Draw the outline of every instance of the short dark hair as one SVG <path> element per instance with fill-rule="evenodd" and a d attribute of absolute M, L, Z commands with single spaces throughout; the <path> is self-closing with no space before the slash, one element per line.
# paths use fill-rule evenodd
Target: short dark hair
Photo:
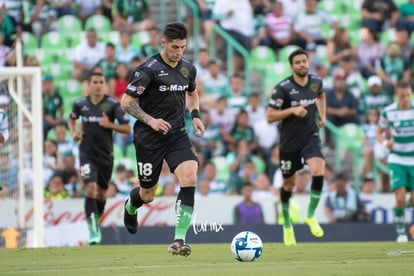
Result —
<path fill-rule="evenodd" d="M 99 76 L 104 77 L 103 73 L 94 71 L 92 72 L 91 73 L 89 79 L 90 80 L 91 80 L 93 76 Z"/>
<path fill-rule="evenodd" d="M 288 57 L 290 65 L 294 64 L 293 63 L 293 59 L 295 56 L 302 55 L 302 54 L 306 56 L 307 57 L 308 57 L 308 53 L 304 50 L 301 48 L 299 48 L 295 50 L 288 56 L 290 57 Z"/>
<path fill-rule="evenodd" d="M 397 84 L 397 90 L 398 88 L 402 89 L 405 89 L 411 87 L 410 83 L 406 81 L 399 81 Z"/>
<path fill-rule="evenodd" d="M 177 22 L 173 22 L 166 25 L 163 34 L 164 38 L 168 41 L 174 40 L 177 39 L 186 39 L 188 34 L 187 28 L 186 27 L 183 23 Z"/>

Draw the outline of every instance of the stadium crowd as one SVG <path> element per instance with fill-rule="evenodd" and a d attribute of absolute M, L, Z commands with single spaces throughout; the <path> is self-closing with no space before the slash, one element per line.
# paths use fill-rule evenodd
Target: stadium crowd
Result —
<path fill-rule="evenodd" d="M 382 175 L 381 181 L 372 185 L 374 160 L 385 163 L 387 151 L 374 140 L 379 110 L 393 101 L 395 84 L 402 79 L 413 83 L 414 63 L 414 50 L 410 37 L 414 26 L 414 1 L 370 0 L 358 1 L 310 0 L 206 0 L 197 2 L 201 20 L 200 37 L 188 37 L 189 53 L 195 43 L 204 46 L 209 44 L 212 24 L 218 24 L 249 51 L 259 48 L 273 52 L 278 63 L 289 63 L 286 59 L 289 48 L 300 47 L 307 50 L 312 60 L 312 73 L 324 78 L 324 87 L 327 97 L 327 119 L 339 128 L 348 124 L 356 124 L 362 145 L 361 156 L 364 162 L 361 172 L 362 186 L 354 188 L 364 193 L 390 192 L 386 174 Z M 129 72 L 145 60 L 159 51 L 160 30 L 151 12 L 149 1 L 141 0 L 133 1 L 136 5 L 127 6 L 132 1 L 114 0 L 75 1 L 59 0 L 0 0 L 0 66 L 16 66 L 16 38 L 22 39 L 26 66 L 41 66 L 43 70 L 42 82 L 44 121 L 44 133 L 45 197 L 54 199 L 82 197 L 84 193 L 78 170 L 79 165 L 77 144 L 70 137 L 66 123 L 73 99 L 88 94 L 87 78 L 92 70 L 101 70 L 106 77 L 108 94 L 120 100 L 128 82 Z M 253 195 L 278 196 L 281 180 L 278 156 L 278 131 L 276 123 L 269 124 L 266 120 L 263 91 L 254 87 L 247 91 L 244 85 L 243 58 L 236 51 L 233 65 L 226 64 L 225 41 L 220 41 L 216 50 L 218 58 L 212 59 L 210 50 L 203 46 L 194 60 L 197 69 L 198 89 L 201 99 L 201 118 L 206 128 L 205 136 L 200 138 L 190 135 L 199 157 L 199 184 L 197 190 L 198 196 L 220 196 L 241 194 L 242 187 L 253 185 Z M 132 135 L 115 134 L 114 145 L 116 167 L 108 193 L 112 197 L 125 197 L 133 186 L 138 185 L 135 170 Z M 13 151 L 4 146 L 0 153 L 2 190 L 0 198 L 15 194 L 11 191 L 17 188 L 17 171 Z M 168 196 L 177 194 L 178 185 L 166 166 L 160 176 L 158 196 Z M 304 168 L 304 177 L 297 177 L 297 192 L 307 192 L 309 181 Z M 7 99 L 7 84 L 0 88 L 0 107 L 7 110 L 11 101 Z M 327 153 L 333 151 L 336 137 L 327 130 L 324 139 Z M 335 181 L 330 181 L 332 166 L 328 165 L 325 189 L 326 193 L 335 192 Z M 193 22 L 192 10 L 187 9 L 185 20 L 191 31 Z M 270 74 L 272 85 L 290 72 L 286 71 L 278 75 Z M 228 76 L 223 69 L 227 66 L 234 66 L 234 75 Z M 63 19 L 73 23 L 72 31 L 64 28 Z M 269 74 L 261 74 L 263 78 L 269 78 Z M 75 30 L 78 21 L 81 27 Z M 74 86 L 75 93 L 69 93 Z M 190 114 L 187 122 L 191 124 Z"/>

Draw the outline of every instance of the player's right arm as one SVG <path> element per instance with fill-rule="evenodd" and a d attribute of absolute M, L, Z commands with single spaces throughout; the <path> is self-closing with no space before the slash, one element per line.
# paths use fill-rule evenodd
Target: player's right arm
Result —
<path fill-rule="evenodd" d="M 165 134 L 171 129 L 171 125 L 166 121 L 162 119 L 156 119 L 152 117 L 152 116 L 148 114 L 140 107 L 139 103 L 139 99 L 131 96 L 126 93 L 125 92 L 121 99 L 121 106 L 124 111 L 132 116 L 138 120 L 150 126 L 153 130 L 161 132 Z"/>
<path fill-rule="evenodd" d="M 306 106 L 300 106 L 289 107 L 289 103 L 285 103 L 284 91 L 279 85 L 274 89 L 269 101 L 268 106 L 266 112 L 266 118 L 269 123 L 282 120 L 290 116 L 294 115 L 300 117 L 305 117 L 307 113 Z"/>

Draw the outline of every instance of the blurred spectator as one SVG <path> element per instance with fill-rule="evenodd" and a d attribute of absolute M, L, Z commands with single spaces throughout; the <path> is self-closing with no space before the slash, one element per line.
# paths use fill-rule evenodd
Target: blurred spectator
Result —
<path fill-rule="evenodd" d="M 275 182 L 276 174 L 280 179 L 281 182 L 282 180 L 282 176 L 280 170 L 279 148 L 279 145 L 280 144 L 276 143 L 271 147 L 270 152 L 270 156 L 265 160 L 266 162 L 266 172 L 269 176 L 272 182 L 272 186 L 275 187 L 277 186 Z"/>
<path fill-rule="evenodd" d="M 155 27 L 154 27 L 148 30 L 149 39 L 149 42 L 141 46 L 139 55 L 143 58 L 147 58 L 153 56 L 161 51 L 162 46 L 161 46 L 160 42 L 161 36 L 161 32 L 159 28 Z"/>
<path fill-rule="evenodd" d="M 305 10 L 305 0 L 277 0 L 277 2 L 281 2 L 283 6 L 285 9 L 283 10 L 285 14 L 289 16 L 294 20 L 299 13 Z"/>
<path fill-rule="evenodd" d="M 258 173 L 255 179 L 252 183 L 254 187 L 253 196 L 259 198 L 265 198 L 265 197 L 269 198 L 274 196 L 272 184 L 269 177 L 266 173 L 262 172 L 263 173 Z"/>
<path fill-rule="evenodd" d="M 325 171 L 323 185 L 323 191 L 326 192 L 330 192 L 334 190 L 332 189 L 331 191 L 329 188 L 330 181 L 334 174 L 334 168 L 327 162 L 325 162 Z"/>
<path fill-rule="evenodd" d="M 238 111 L 244 108 L 248 103 L 248 99 L 249 93 L 245 90 L 244 81 L 244 76 L 239 73 L 235 73 L 230 79 L 230 84 L 228 94 L 226 95 L 228 99 L 228 105 L 229 107 L 237 110 Z"/>
<path fill-rule="evenodd" d="M 111 22 L 113 21 L 112 14 L 112 10 L 113 6 L 112 4 L 112 0 L 102 0 L 102 14 L 108 18 L 109 18 Z"/>
<path fill-rule="evenodd" d="M 376 187 L 374 179 L 372 176 L 366 176 L 365 178 L 364 176 L 361 186 L 361 193 L 365 195 L 375 194 Z"/>
<path fill-rule="evenodd" d="M 243 183 L 247 181 L 252 183 L 256 179 L 257 173 L 261 173 L 265 172 L 265 162 L 261 157 L 254 154 L 249 150 L 247 142 L 244 140 L 238 140 L 235 146 L 235 149 L 231 151 L 226 154 L 226 161 L 230 170 L 230 182 L 232 186 L 233 193 L 240 194 L 240 189 Z"/>
<path fill-rule="evenodd" d="M 82 0 L 76 0 L 77 14 L 78 18 L 79 17 L 83 24 L 86 22 L 86 19 L 93 15 L 102 13 L 102 4 L 103 6 L 102 0 L 90 0 L 86 1 Z"/>
<path fill-rule="evenodd" d="M 199 6 L 202 26 L 202 31 L 204 40 L 204 44 L 208 45 L 210 42 L 210 37 L 212 28 L 215 23 L 214 19 L 213 18 L 213 12 L 214 4 L 216 0 L 197 0 L 194 2 L 197 2 Z"/>
<path fill-rule="evenodd" d="M 260 204 L 253 201 L 252 196 L 254 189 L 253 185 L 249 182 L 246 182 L 241 189 L 241 193 L 243 197 L 243 201 L 239 203 L 235 206 L 234 213 L 234 223 L 243 225 L 248 224 L 246 225 L 253 224 L 263 224 L 264 222 L 263 212 Z"/>
<path fill-rule="evenodd" d="M 14 41 L 12 37 L 15 32 L 15 27 L 13 23 L 13 21 L 7 13 L 3 11 L 0 11 L 0 34 L 3 36 L 4 44 L 9 47 L 12 47 L 13 41 Z"/>
<path fill-rule="evenodd" d="M 75 164 L 76 168 L 80 167 L 79 166 L 79 151 L 77 142 L 74 141 L 71 135 L 67 135 L 68 133 L 68 128 L 66 124 L 67 123 L 61 122 L 54 127 L 54 132 L 56 139 L 57 144 L 58 146 L 58 150 L 63 159 L 66 155 L 73 155 L 75 158 L 76 163 Z"/>
<path fill-rule="evenodd" d="M 1 0 L 0 5 L 0 11 L 1 13 L 5 13 L 9 16 L 12 21 L 14 26 L 17 28 L 21 28 L 23 20 L 23 0 Z"/>
<path fill-rule="evenodd" d="M 119 101 L 124 93 L 128 85 L 129 77 L 129 71 L 127 65 L 121 62 L 116 65 L 114 77 L 110 79 L 109 86 L 109 96 L 113 97 Z"/>
<path fill-rule="evenodd" d="M 68 153 L 62 157 L 62 164 L 63 162 L 62 168 L 60 168 L 59 172 L 62 178 L 65 188 L 69 193 L 71 197 L 76 198 L 83 196 L 83 187 L 81 183 L 80 173 L 76 164 L 76 157 L 72 153 Z"/>
<path fill-rule="evenodd" d="M 361 25 L 363 27 L 368 27 L 376 33 L 380 33 L 387 28 L 394 28 L 396 24 L 397 20 L 399 16 L 399 11 L 393 0 L 365 0 L 362 4 L 361 11 L 362 22 Z"/>
<path fill-rule="evenodd" d="M 210 60 L 208 65 L 209 73 L 204 76 L 201 80 L 203 82 L 204 92 L 211 95 L 217 100 L 220 96 L 227 96 L 229 89 L 229 79 L 226 75 L 221 72 L 220 67 L 218 61 Z"/>
<path fill-rule="evenodd" d="M 80 44 L 75 48 L 74 57 L 74 71 L 72 77 L 80 81 L 87 80 L 89 77 L 92 68 L 105 58 L 105 44 L 101 42 L 98 42 L 96 30 L 92 29 L 86 30 L 86 42 Z"/>
<path fill-rule="evenodd" d="M 163 191 L 163 196 L 176 196 L 178 194 L 179 186 L 176 182 L 169 182 L 165 184 Z"/>
<path fill-rule="evenodd" d="M 310 186 L 309 188 L 312 178 L 312 176 L 307 166 L 304 167 L 304 168 L 296 172 L 295 183 L 293 190 L 295 194 L 295 195 L 304 194 L 308 194 L 309 192 Z"/>
<path fill-rule="evenodd" d="M 366 119 L 363 123 L 361 127 L 362 127 L 362 132 L 363 146 L 362 153 L 364 157 L 365 161 L 364 170 L 364 175 L 372 175 L 373 171 L 374 159 L 374 151 L 376 143 L 376 134 L 377 126 L 379 118 L 379 110 L 373 108 L 367 111 Z"/>
<path fill-rule="evenodd" d="M 410 40 L 410 36 L 407 30 L 397 28 L 395 32 L 395 38 L 394 42 L 399 45 L 400 49 L 400 55 L 406 59 L 407 60 L 409 60 L 412 52 L 414 48 L 412 43 Z"/>
<path fill-rule="evenodd" d="M 359 99 L 360 96 L 364 90 L 364 80 L 360 72 L 356 67 L 356 63 L 354 59 L 349 58 L 345 58 L 340 61 L 339 68 L 343 69 L 346 75 L 346 88 L 353 94 L 356 99 Z"/>
<path fill-rule="evenodd" d="M 338 27 L 337 18 L 333 15 L 321 10 L 317 9 L 317 0 L 305 0 L 305 10 L 299 12 L 297 16 L 294 21 L 294 29 L 296 33 L 299 37 L 299 45 L 304 49 L 308 50 L 312 50 L 316 49 L 316 45 L 319 44 L 326 45 L 326 39 L 322 32 L 324 24 L 328 24 L 331 28 L 335 29 Z"/>
<path fill-rule="evenodd" d="M 196 148 L 198 152 L 202 154 L 205 160 L 209 160 L 215 155 L 219 155 L 223 153 L 223 145 L 221 141 L 221 136 L 219 127 L 211 122 L 211 117 L 208 111 L 201 111 L 201 120 L 203 123 L 205 128 L 205 132 L 203 137 L 198 137 L 191 131 L 189 132 L 189 136 L 193 144 Z"/>
<path fill-rule="evenodd" d="M 127 29 L 131 33 L 135 33 L 141 31 L 148 30 L 154 27 L 155 23 L 150 17 L 150 9 L 147 0 L 113 0 L 112 3 L 112 29 L 115 30 Z"/>
<path fill-rule="evenodd" d="M 335 126 L 340 127 L 348 123 L 352 123 L 359 124 L 358 113 L 358 103 L 353 94 L 346 89 L 345 81 L 346 77 L 345 72 L 341 69 L 337 69 L 334 75 L 334 90 L 326 93 L 326 111 L 327 119 L 332 122 Z M 326 144 L 332 146 L 331 136 L 330 132 L 327 128 L 325 131 L 326 135 Z"/>
<path fill-rule="evenodd" d="M 399 13 L 400 16 L 397 21 L 396 24 L 397 29 L 405 29 L 410 37 L 414 29 L 414 0 L 407 0 L 406 2 L 401 4 L 398 8 L 400 15 Z"/>
<path fill-rule="evenodd" d="M 369 28 L 366 27 L 361 29 L 361 42 L 357 46 L 357 57 L 358 67 L 361 73 L 364 78 L 368 78 L 376 73 L 379 68 L 380 62 L 385 53 L 385 48 L 383 44 L 379 40 L 378 34 Z"/>
<path fill-rule="evenodd" d="M 134 56 L 131 60 L 130 64 L 129 65 L 129 71 L 132 72 L 137 67 L 142 64 L 145 60 L 145 59 L 139 56 Z"/>
<path fill-rule="evenodd" d="M 199 196 L 208 197 L 210 194 L 210 180 L 208 179 L 201 179 L 198 184 L 197 186 L 196 195 Z"/>
<path fill-rule="evenodd" d="M 71 197 L 68 191 L 65 189 L 63 180 L 60 174 L 56 173 L 51 176 L 46 188 L 44 192 L 44 198 L 47 200 L 66 199 L 70 199 Z"/>
<path fill-rule="evenodd" d="M 127 30 L 123 29 L 120 32 L 120 42 L 118 46 L 116 48 L 116 60 L 119 62 L 125 63 L 125 64 L 129 65 L 131 61 L 135 56 L 139 56 L 139 49 L 135 46 L 131 44 L 131 35 Z"/>
<path fill-rule="evenodd" d="M 42 80 L 42 86 L 43 108 L 43 124 L 44 140 L 47 137 L 49 130 L 56 126 L 58 124 L 63 121 L 64 110 L 63 103 L 63 99 L 60 94 L 55 88 L 53 80 L 50 75 L 43 75 Z"/>
<path fill-rule="evenodd" d="M 254 34 L 252 38 L 251 44 L 251 48 L 253 48 L 259 45 L 262 40 L 266 37 L 265 22 L 265 15 L 269 13 L 270 11 L 270 5 L 267 0 L 250 0 L 250 3 L 252 8 L 253 14 L 254 30 Z"/>
<path fill-rule="evenodd" d="M 368 86 L 368 92 L 362 94 L 358 102 L 358 110 L 360 115 L 363 120 L 370 109 L 375 109 L 380 110 L 386 106 L 392 103 L 392 98 L 388 92 L 382 88 L 382 82 L 380 77 L 374 75 L 369 78 L 367 82 Z"/>
<path fill-rule="evenodd" d="M 199 50 L 197 59 L 193 63 L 197 70 L 197 78 L 202 79 L 207 75 L 209 74 L 209 63 L 211 59 L 211 57 L 208 49 L 204 48 L 203 48 Z"/>
<path fill-rule="evenodd" d="M 113 180 L 117 187 L 118 192 L 117 193 L 116 197 L 121 198 L 125 198 L 129 196 L 130 191 L 133 187 L 133 183 L 129 180 L 126 167 L 122 164 L 118 164 L 115 170 L 115 174 Z"/>
<path fill-rule="evenodd" d="M 15 198 L 17 198 L 18 194 L 19 185 L 18 178 L 18 174 L 19 172 L 18 167 L 11 162 L 12 161 L 11 154 L 6 150 L 2 151 L 0 151 L 0 182 L 3 186 L 3 193 L 8 192 L 7 196 Z"/>
<path fill-rule="evenodd" d="M 365 207 L 358 194 L 353 188 L 349 186 L 347 182 L 348 180 L 346 174 L 343 172 L 339 172 L 341 173 L 336 174 L 331 181 L 335 186 L 335 190 L 329 193 L 326 199 L 325 208 L 325 213 L 330 223 L 347 222 L 370 222 L 370 216 L 366 211 Z"/>
<path fill-rule="evenodd" d="M 43 158 L 44 176 L 44 185 L 46 186 L 51 176 L 58 170 L 62 168 L 63 168 L 63 161 L 61 156 L 58 150 L 56 141 L 51 139 L 46 139 L 44 142 L 44 154 Z"/>
<path fill-rule="evenodd" d="M 249 147 L 250 151 L 256 150 L 258 146 L 255 140 L 255 136 L 253 128 L 248 125 L 249 120 L 248 113 L 244 110 L 240 110 L 236 116 L 236 120 L 230 132 L 222 132 L 222 138 L 227 147 L 231 147 L 235 145 L 238 140 L 243 140 L 247 142 Z"/>
<path fill-rule="evenodd" d="M 243 108 L 248 114 L 249 118 L 249 122 L 248 125 L 252 127 L 254 127 L 255 123 L 262 120 L 265 116 L 265 111 L 266 113 L 265 107 L 262 105 L 260 93 L 254 92 L 252 92 L 249 96 L 247 105 Z"/>
<path fill-rule="evenodd" d="M 271 48 L 276 52 L 280 49 L 287 45 L 292 44 L 297 44 L 297 41 L 295 39 L 295 34 L 293 26 L 293 18 L 283 11 L 291 9 L 290 8 L 284 7 L 282 2 L 273 0 L 269 2 L 271 2 L 271 12 L 265 15 L 265 25 L 266 37 L 262 39 L 260 44 L 267 46 Z"/>
<path fill-rule="evenodd" d="M 232 190 L 233 194 L 241 194 L 241 189 L 244 184 L 249 182 L 252 183 L 256 180 L 258 174 L 255 166 L 252 160 L 249 155 L 238 155 L 236 161 L 230 164 L 231 174 L 230 182 L 232 186 Z"/>
<path fill-rule="evenodd" d="M 328 66 L 323 63 L 320 62 L 315 65 L 314 64 L 315 70 L 314 74 L 322 78 L 323 80 L 323 87 L 325 91 L 332 90 L 333 90 L 334 86 L 334 81 L 333 74 L 330 74 Z"/>
<path fill-rule="evenodd" d="M 218 180 L 216 177 L 217 175 L 217 170 L 216 165 L 212 162 L 207 162 L 204 167 L 203 172 L 201 176 L 200 182 L 203 181 L 207 180 L 209 185 L 209 195 L 218 196 L 229 195 L 231 192 L 231 187 L 229 182 L 227 181 Z"/>
<path fill-rule="evenodd" d="M 217 19 L 221 27 L 234 39 L 248 51 L 251 49 L 252 43 L 252 39 L 255 34 L 254 25 L 253 11 L 249 0 L 216 0 L 213 10 L 213 17 Z M 235 50 L 234 61 L 233 65 L 229 64 L 226 66 L 233 66 L 233 72 L 237 72 L 243 70 L 244 66 L 244 60 L 242 54 Z M 223 57 L 227 55 L 226 51 L 227 45 L 224 41 L 221 49 Z"/>
<path fill-rule="evenodd" d="M 56 12 L 58 17 L 60 17 L 66 15 L 70 15 L 77 16 L 76 10 L 72 7 L 72 0 L 49 0 Z"/>
<path fill-rule="evenodd" d="M 384 85 L 386 85 L 388 91 L 393 95 L 394 93 L 394 88 L 398 82 L 402 80 L 409 81 L 411 72 L 407 61 L 401 54 L 401 50 L 399 45 L 395 42 L 391 42 L 388 46 L 385 54 L 381 60 L 381 64 L 380 68 L 377 72 L 377 74 L 382 80 Z"/>
<path fill-rule="evenodd" d="M 218 98 L 214 107 L 208 110 L 210 114 L 212 124 L 214 124 L 218 125 L 220 129 L 221 135 L 225 135 L 225 133 L 229 133 L 233 127 L 235 123 L 236 117 L 236 112 L 232 109 L 228 107 L 227 102 L 227 98 L 224 96 L 222 96 Z"/>
<path fill-rule="evenodd" d="M 45 0 L 37 0 L 35 5 L 31 8 L 31 21 L 30 19 L 33 34 L 34 34 L 38 42 L 38 45 L 40 45 L 41 36 L 47 32 L 52 31 L 58 31 L 58 27 L 57 20 L 58 16 L 56 11 L 53 8 L 50 2 Z"/>
<path fill-rule="evenodd" d="M 98 66 L 102 68 L 102 71 L 104 75 L 107 82 L 108 84 L 115 75 L 116 68 L 118 64 L 118 63 L 115 57 L 116 56 L 115 45 L 110 42 L 106 44 L 105 51 L 105 57 L 98 64 Z"/>
<path fill-rule="evenodd" d="M 334 31 L 333 37 L 327 41 L 327 54 L 330 65 L 330 71 L 334 73 L 341 60 L 346 59 L 353 59 L 356 55 L 356 51 L 352 46 L 350 42 L 349 33 L 345 28 L 341 27 Z"/>
<path fill-rule="evenodd" d="M 8 120 L 8 116 L 6 110 L 0 108 L 0 150 L 5 142 L 6 143 L 9 137 L 9 131 L 8 124 L 9 126 Z M 1 181 L 0 184 L 1 186 Z"/>
<path fill-rule="evenodd" d="M 264 160 L 267 162 L 271 154 L 272 148 L 275 142 L 278 143 L 279 141 L 279 132 L 277 128 L 279 122 L 275 122 L 269 123 L 264 116 L 259 120 L 253 125 L 253 129 L 255 136 L 255 140 L 258 145 L 257 151 L 262 155 Z"/>

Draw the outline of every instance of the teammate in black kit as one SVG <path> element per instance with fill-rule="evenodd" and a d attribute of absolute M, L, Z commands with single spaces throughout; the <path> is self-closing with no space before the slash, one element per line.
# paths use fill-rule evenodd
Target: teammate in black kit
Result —
<path fill-rule="evenodd" d="M 324 233 L 314 216 L 315 210 L 319 202 L 322 189 L 325 163 L 324 158 L 321 152 L 321 142 L 319 136 L 319 127 L 325 127 L 325 112 L 326 106 L 325 99 L 325 95 L 322 90 L 323 84 L 321 78 L 309 74 L 309 64 L 307 52 L 299 48 L 290 54 L 289 59 L 293 75 L 283 80 L 274 88 L 267 107 L 266 117 L 269 122 L 281 121 L 279 125 L 280 135 L 280 161 L 283 178 L 283 185 L 281 189 L 281 195 L 282 209 L 284 220 L 284 225 L 283 229 L 285 246 L 292 246 L 297 245 L 289 215 L 289 202 L 295 182 L 295 172 L 303 168 L 304 162 L 309 166 L 312 177 L 310 196 L 310 201 L 305 222 L 310 228 L 312 234 L 316 237 L 322 237 Z M 315 117 L 317 110 L 319 116 L 317 123 Z"/>
<path fill-rule="evenodd" d="M 86 189 L 85 205 L 84 205 L 89 231 L 89 244 L 99 244 L 102 238 L 99 226 L 99 221 L 104 211 L 106 200 L 105 192 L 108 187 L 113 167 L 113 143 L 112 136 L 114 131 L 122 133 L 130 133 L 129 116 L 122 110 L 118 101 L 104 94 L 105 90 L 105 79 L 102 73 L 93 72 L 89 80 L 90 95 L 76 100 L 68 121 L 69 128 L 75 141 L 80 141 L 79 149 L 80 155 L 80 173 Z M 82 120 L 82 125 L 77 127 L 77 120 L 80 116 Z M 114 123 L 116 118 L 118 124 Z"/>
<path fill-rule="evenodd" d="M 174 255 L 188 256 L 191 252 L 190 246 L 185 243 L 186 234 L 190 224 L 193 211 L 198 162 L 194 148 L 191 144 L 185 128 L 184 117 L 186 108 L 191 112 L 193 129 L 198 137 L 203 136 L 205 129 L 199 117 L 199 98 L 196 88 L 196 69 L 189 61 L 182 57 L 187 41 L 187 29 L 183 24 L 174 22 L 166 25 L 161 42 L 162 49 L 160 53 L 148 59 L 132 73 L 126 91 L 121 100 L 121 106 L 128 113 L 137 119 L 134 129 L 134 143 L 136 151 L 137 165 L 140 188 L 134 188 L 125 202 L 124 223 L 128 231 L 133 234 L 137 232 L 138 225 L 137 218 L 137 209 L 145 203 L 151 202 L 154 198 L 163 161 L 166 160 L 172 173 L 176 176 L 180 184 L 180 189 L 175 206 L 176 222 L 174 242 L 168 247 L 168 252 Z"/>

